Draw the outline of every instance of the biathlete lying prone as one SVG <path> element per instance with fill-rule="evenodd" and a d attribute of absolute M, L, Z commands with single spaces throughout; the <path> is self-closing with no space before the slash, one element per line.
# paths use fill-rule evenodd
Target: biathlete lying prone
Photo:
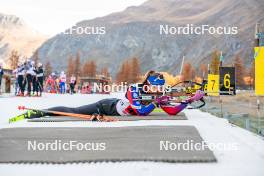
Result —
<path fill-rule="evenodd" d="M 61 106 L 55 107 L 50 108 L 42 111 L 40 110 L 29 110 L 23 114 L 24 118 L 28 118 L 30 119 L 34 118 L 38 118 L 46 116 L 56 116 L 56 114 L 48 113 L 46 111 L 56 111 L 68 113 L 72 113 L 88 115 L 93 115 L 104 116 L 102 115 L 111 116 L 125 116 L 129 115 L 144 116 L 148 115 L 158 106 L 164 110 L 167 114 L 172 115 L 176 115 L 184 109 L 191 103 L 195 101 L 198 101 L 203 98 L 204 94 L 202 91 L 196 91 L 195 95 L 180 102 L 175 104 L 170 103 L 168 96 L 158 96 L 151 102 L 138 99 L 143 94 L 150 93 L 148 92 L 144 92 L 143 88 L 139 88 L 135 85 L 131 85 L 128 89 L 126 93 L 126 98 L 122 99 L 113 98 L 105 99 L 99 101 L 95 103 L 82 106 L 74 108 Z M 148 86 L 151 88 L 154 88 L 158 86 L 161 86 L 165 84 L 165 80 L 163 77 L 163 75 L 154 71 L 149 71 L 146 75 L 141 87 Z"/>

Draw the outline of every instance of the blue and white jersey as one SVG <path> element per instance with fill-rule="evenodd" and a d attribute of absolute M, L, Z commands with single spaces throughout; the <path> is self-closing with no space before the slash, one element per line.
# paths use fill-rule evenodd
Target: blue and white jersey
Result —
<path fill-rule="evenodd" d="M 20 76 L 25 74 L 25 68 L 23 64 L 21 67 L 20 65 L 17 69 L 17 75 L 21 75 Z"/>
<path fill-rule="evenodd" d="M 141 94 L 141 88 L 138 88 L 137 85 L 131 85 L 127 91 L 127 92 L 126 96 L 129 101 L 131 107 L 137 115 L 140 115 L 145 116 L 151 113 L 155 108 L 156 107 L 154 103 L 151 103 L 147 105 L 143 105 L 139 99 L 139 98 Z"/>

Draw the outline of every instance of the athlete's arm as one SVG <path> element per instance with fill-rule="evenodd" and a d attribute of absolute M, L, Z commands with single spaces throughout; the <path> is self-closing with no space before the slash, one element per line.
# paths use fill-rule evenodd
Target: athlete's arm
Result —
<path fill-rule="evenodd" d="M 197 101 L 203 98 L 204 94 L 204 92 L 199 90 L 197 90 L 194 96 L 191 97 L 184 101 L 179 104 L 175 105 L 161 105 L 161 107 L 164 111 L 170 115 L 175 115 L 177 114 L 187 107 L 188 105 L 189 104 L 195 101 Z"/>
<path fill-rule="evenodd" d="M 188 106 L 188 103 L 181 103 L 177 105 L 163 105 L 159 106 L 168 114 L 171 115 L 176 115 Z"/>

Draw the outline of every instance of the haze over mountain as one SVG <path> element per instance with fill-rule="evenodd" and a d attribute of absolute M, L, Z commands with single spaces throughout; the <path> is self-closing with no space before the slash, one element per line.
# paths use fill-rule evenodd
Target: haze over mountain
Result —
<path fill-rule="evenodd" d="M 29 57 L 30 57 L 35 50 L 45 41 L 47 37 L 33 30 L 23 22 L 23 20 L 18 17 L 11 15 L 1 14 L 0 12 L 0 61 L 3 62 L 5 67 L 8 67 L 8 58 L 10 55 L 12 50 L 16 50 L 20 54 L 22 58 Z"/>
<path fill-rule="evenodd" d="M 130 7 L 121 12 L 111 14 L 107 16 L 79 22 L 75 25 L 78 27 L 105 27 L 105 34 L 88 35 L 66 34 L 61 33 L 46 41 L 39 49 L 40 58 L 45 62 L 49 60 L 53 66 L 60 70 L 66 68 L 67 60 L 70 55 L 74 56 L 79 51 L 82 61 L 95 59 L 100 67 L 108 65 L 112 74 L 116 72 L 123 60 L 135 56 L 140 58 L 143 72 L 149 69 L 153 69 L 163 71 L 169 71 L 173 73 L 178 73 L 181 64 L 182 56 L 185 55 L 187 61 L 198 67 L 201 62 L 205 63 L 209 63 L 210 53 L 216 49 L 222 50 L 225 58 L 225 63 L 230 64 L 234 56 L 239 53 L 247 65 L 253 58 L 252 50 L 254 39 L 255 26 L 256 22 L 264 23 L 264 0 L 212 0 L 208 1 L 204 0 L 149 0 L 141 5 Z M 160 25 L 179 26 L 185 26 L 188 24 L 217 26 L 238 27 L 238 35 L 176 35 L 160 35 Z"/>

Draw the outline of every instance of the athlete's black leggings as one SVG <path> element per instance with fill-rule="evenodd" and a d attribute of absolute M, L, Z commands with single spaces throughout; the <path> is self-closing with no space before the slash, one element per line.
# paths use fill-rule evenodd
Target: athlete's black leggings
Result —
<path fill-rule="evenodd" d="M 74 83 L 70 83 L 70 93 L 73 94 L 74 94 L 74 90 L 75 84 Z"/>
<path fill-rule="evenodd" d="M 18 81 L 19 88 L 22 94 L 24 94 L 25 87 L 25 83 L 24 76 L 22 75 L 18 75 L 18 79 L 17 77 Z"/>
<path fill-rule="evenodd" d="M 35 91 L 42 93 L 43 89 L 43 77 L 37 77 L 37 84 L 36 82 L 37 86 L 36 85 L 37 90 Z"/>
<path fill-rule="evenodd" d="M 32 76 L 32 80 L 33 90 L 34 94 L 36 92 L 38 92 L 38 88 L 37 85 L 38 87 L 37 82 L 37 77 L 36 76 Z"/>
<path fill-rule="evenodd" d="M 31 93 L 32 87 L 32 75 L 28 74 L 26 75 L 27 83 L 27 92 L 30 96 Z"/>
<path fill-rule="evenodd" d="M 117 111 L 116 109 L 116 105 L 119 100 L 119 99 L 112 98 L 110 99 L 104 99 L 92 104 L 82 106 L 74 108 L 67 107 L 61 106 L 50 108 L 46 110 L 53 111 L 57 111 L 70 113 L 83 114 L 89 115 L 96 114 L 112 116 L 120 116 Z M 47 114 L 50 115 L 55 115 L 53 114 Z"/>

